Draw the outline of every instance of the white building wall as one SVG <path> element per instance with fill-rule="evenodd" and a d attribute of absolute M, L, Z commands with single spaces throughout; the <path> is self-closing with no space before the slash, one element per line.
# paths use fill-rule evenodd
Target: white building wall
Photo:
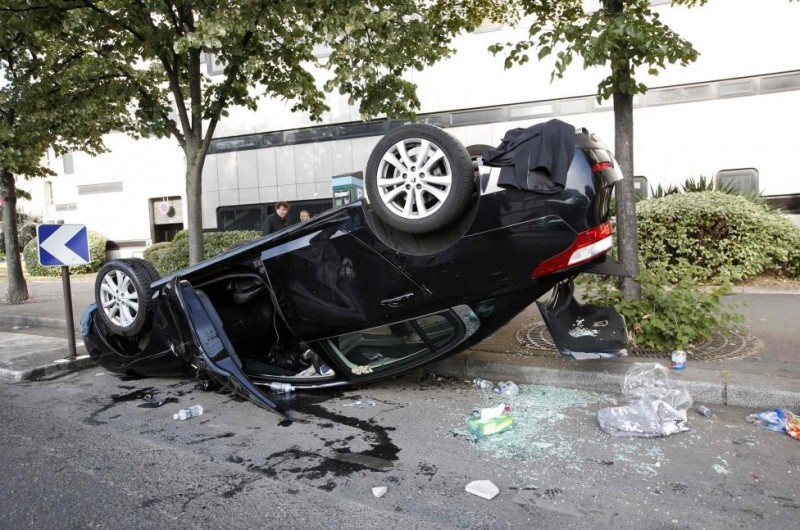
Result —
<path fill-rule="evenodd" d="M 51 168 L 59 175 L 41 180 L 39 190 L 52 185 L 52 204 L 43 204 L 41 213 L 45 222 L 58 222 L 84 224 L 90 230 L 98 232 L 115 241 L 150 240 L 150 229 L 149 200 L 172 196 L 185 197 L 184 175 L 185 165 L 182 152 L 174 140 L 143 139 L 135 141 L 123 134 L 106 135 L 105 142 L 110 152 L 94 157 L 78 152 L 72 154 L 74 174 L 64 174 L 63 159 L 52 157 Z M 79 186 L 107 184 L 122 182 L 122 192 L 79 194 Z M 74 209 L 62 209 L 67 205 L 74 205 Z"/>

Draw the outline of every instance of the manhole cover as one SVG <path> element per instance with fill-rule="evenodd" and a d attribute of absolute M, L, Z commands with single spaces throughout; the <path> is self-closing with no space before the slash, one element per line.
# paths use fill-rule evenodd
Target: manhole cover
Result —
<path fill-rule="evenodd" d="M 689 349 L 689 360 L 718 361 L 731 361 L 754 355 L 763 350 L 763 343 L 757 338 L 749 334 L 733 333 L 727 336 L 715 331 L 707 342 Z M 560 355 L 544 322 L 536 321 L 523 326 L 516 334 L 516 338 L 522 348 L 520 354 L 536 356 L 552 356 L 559 357 Z M 672 352 L 661 352 L 641 347 L 631 347 L 628 352 L 630 356 L 649 358 L 670 358 Z"/>

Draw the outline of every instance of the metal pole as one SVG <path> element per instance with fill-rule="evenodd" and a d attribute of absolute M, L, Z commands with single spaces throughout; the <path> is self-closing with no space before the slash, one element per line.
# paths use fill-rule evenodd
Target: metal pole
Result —
<path fill-rule="evenodd" d="M 73 315 L 71 294 L 70 277 L 68 266 L 62 266 L 61 271 L 65 308 L 67 327 L 67 335 L 69 346 L 69 358 L 74 359 L 77 357 L 75 339 L 75 333 Z"/>

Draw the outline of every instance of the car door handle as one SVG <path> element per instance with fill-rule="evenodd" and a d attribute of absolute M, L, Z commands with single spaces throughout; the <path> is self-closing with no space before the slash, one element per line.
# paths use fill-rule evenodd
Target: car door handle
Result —
<path fill-rule="evenodd" d="M 399 296 L 382 300 L 380 305 L 391 307 L 399 307 L 412 298 L 414 295 L 413 291 Z"/>

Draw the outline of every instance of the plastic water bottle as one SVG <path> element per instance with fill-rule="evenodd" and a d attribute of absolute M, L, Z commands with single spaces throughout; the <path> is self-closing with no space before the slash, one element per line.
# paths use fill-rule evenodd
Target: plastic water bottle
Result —
<path fill-rule="evenodd" d="M 494 386 L 493 382 L 491 381 L 479 378 L 477 378 L 473 380 L 473 382 L 477 387 L 483 390 L 487 391 L 491 390 Z"/>
<path fill-rule="evenodd" d="M 271 390 L 278 393 L 289 393 L 294 391 L 295 387 L 288 383 L 273 382 L 269 385 Z"/>
<path fill-rule="evenodd" d="M 498 384 L 494 391 L 502 396 L 512 397 L 517 395 L 519 392 L 519 387 L 512 381 L 498 383 Z"/>
<path fill-rule="evenodd" d="M 203 414 L 203 407 L 200 405 L 195 405 L 188 408 L 179 410 L 177 413 L 173 414 L 173 419 L 178 420 L 184 420 L 188 419 L 192 417 L 198 416 Z"/>

